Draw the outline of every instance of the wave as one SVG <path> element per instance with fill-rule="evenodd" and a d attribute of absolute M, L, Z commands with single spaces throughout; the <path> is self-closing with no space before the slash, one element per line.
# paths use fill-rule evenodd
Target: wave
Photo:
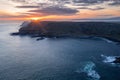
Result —
<path fill-rule="evenodd" d="M 117 57 L 120 57 L 120 56 L 110 56 L 101 55 L 102 58 L 104 58 L 103 61 L 105 63 L 109 63 L 111 66 L 116 67 L 120 67 L 120 63 L 114 63 L 114 61 L 115 61 Z"/>
<path fill-rule="evenodd" d="M 88 77 L 89 78 L 93 80 L 99 80 L 100 79 L 100 75 L 94 70 L 95 66 L 96 65 L 92 62 L 88 62 L 84 64 L 83 64 L 81 68 L 75 72 L 82 73 L 86 73 Z"/>
<path fill-rule="evenodd" d="M 104 38 L 101 39 L 105 41 L 108 43 L 114 43 L 114 42 L 108 39 Z"/>
<path fill-rule="evenodd" d="M 107 63 L 111 63 L 116 60 L 116 56 L 106 56 L 102 54 L 102 55 L 100 56 L 104 58 L 103 62 Z"/>
<path fill-rule="evenodd" d="M 115 43 L 115 42 L 109 39 L 102 37 L 92 37 L 92 39 L 98 40 L 102 40 L 108 43 Z"/>

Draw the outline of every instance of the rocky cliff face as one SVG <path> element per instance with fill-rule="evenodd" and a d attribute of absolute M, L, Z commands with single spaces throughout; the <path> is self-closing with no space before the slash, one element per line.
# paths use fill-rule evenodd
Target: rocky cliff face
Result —
<path fill-rule="evenodd" d="M 27 25 L 21 25 L 21 29 L 20 27 L 19 32 L 21 34 L 40 34 L 42 32 L 42 28 L 39 22 L 30 22 L 29 24 L 25 23 L 23 23 Z"/>
<path fill-rule="evenodd" d="M 37 34 L 47 36 L 79 36 L 83 35 L 98 36 L 106 37 L 115 39 L 120 40 L 120 24 L 118 23 L 101 22 L 41 22 L 37 21 L 39 22 L 31 22 L 27 25 L 25 27 L 21 27 L 19 30 L 19 34 L 26 34 L 30 35 L 33 34 Z"/>

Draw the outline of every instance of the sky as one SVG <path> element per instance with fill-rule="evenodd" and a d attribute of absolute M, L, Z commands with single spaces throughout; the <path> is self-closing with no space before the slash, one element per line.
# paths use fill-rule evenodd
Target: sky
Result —
<path fill-rule="evenodd" d="M 73 20 L 90 19 L 120 19 L 120 0 L 0 0 L 0 21 L 7 20 L 28 20 L 33 19 L 50 20 L 69 20 Z"/>

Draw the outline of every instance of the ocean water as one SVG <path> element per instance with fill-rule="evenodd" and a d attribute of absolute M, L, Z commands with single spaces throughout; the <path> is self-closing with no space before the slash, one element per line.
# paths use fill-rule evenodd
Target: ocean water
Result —
<path fill-rule="evenodd" d="M 15 32 L 19 29 L 19 25 L 22 23 L 0 23 L 0 80 L 120 80 L 120 65 L 118 64 L 111 64 L 110 61 L 114 60 L 115 55 L 116 56 L 120 56 L 120 46 L 113 42 L 106 39 L 101 38 L 85 39 L 74 39 L 70 38 L 60 39 L 52 39 L 46 38 L 42 40 L 38 41 L 35 40 L 38 38 L 31 38 L 27 36 L 10 36 L 10 33 Z"/>

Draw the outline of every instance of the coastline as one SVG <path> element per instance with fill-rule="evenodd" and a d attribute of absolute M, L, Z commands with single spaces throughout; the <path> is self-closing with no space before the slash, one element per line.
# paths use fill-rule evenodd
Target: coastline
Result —
<path fill-rule="evenodd" d="M 67 35 L 53 36 L 39 35 L 34 35 L 30 34 L 32 35 L 25 34 L 21 34 L 18 32 L 14 33 L 12 33 L 9 35 L 16 36 L 28 36 L 32 38 L 38 38 L 35 40 L 40 41 L 38 40 L 43 40 L 45 38 L 57 38 L 55 39 L 64 38 L 70 38 L 83 39 L 91 39 L 98 38 L 108 42 L 114 42 L 118 45 L 120 45 L 120 40 L 118 39 L 117 39 L 110 37 L 99 36 L 89 35 L 78 35 L 80 36 L 74 35 L 75 36 L 71 35 Z"/>
<path fill-rule="evenodd" d="M 112 41 L 117 42 L 119 43 L 120 41 L 120 24 L 116 23 L 104 22 L 56 22 L 48 21 L 50 22 L 45 21 L 41 22 L 37 21 L 36 22 L 32 21 L 33 22 L 23 22 L 19 30 L 15 33 L 11 33 L 12 36 L 17 36 L 15 35 L 24 36 L 29 36 L 35 38 L 33 37 L 38 37 L 55 38 L 62 38 L 66 37 L 75 38 L 83 38 L 88 39 L 86 38 L 100 37 L 105 38 Z"/>

